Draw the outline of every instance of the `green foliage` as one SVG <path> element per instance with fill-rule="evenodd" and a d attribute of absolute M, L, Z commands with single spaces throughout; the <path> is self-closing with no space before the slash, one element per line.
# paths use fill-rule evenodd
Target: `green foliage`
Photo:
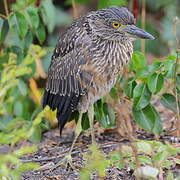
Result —
<path fill-rule="evenodd" d="M 55 26 L 55 21 L 56 17 L 55 12 L 55 8 L 52 2 L 53 1 L 47 0 L 43 0 L 41 3 L 40 7 L 40 11 L 42 12 L 43 21 L 46 26 L 47 24 L 48 32 L 51 33 L 52 33 L 53 30 Z"/>
<path fill-rule="evenodd" d="M 151 94 L 148 88 L 145 83 L 140 83 L 142 84 L 137 84 L 133 91 L 133 103 L 134 109 L 139 110 L 143 109 L 145 107 L 149 104 L 151 98 Z"/>
<path fill-rule="evenodd" d="M 9 18 L 9 22 L 11 30 L 18 33 L 18 35 L 20 38 L 24 38 L 28 30 L 28 25 L 26 20 L 23 14 L 19 12 L 16 12 L 12 14 Z"/>
<path fill-rule="evenodd" d="M 0 103 L 1 101 L 0 108 L 0 112 L 1 116 L 6 115 L 6 114 L 11 115 L 15 117 L 28 118 L 27 114 L 24 113 L 25 107 L 22 106 L 23 102 L 28 97 L 27 90 L 28 92 L 27 86 L 24 81 L 23 77 L 31 74 L 32 72 L 31 66 L 34 62 L 36 58 L 40 58 L 41 57 L 45 54 L 45 50 L 41 49 L 39 46 L 35 45 L 31 45 L 28 50 L 27 55 L 23 58 L 21 63 L 17 65 L 18 59 L 17 61 L 18 56 L 17 55 L 19 54 L 9 53 L 7 54 L 9 58 L 8 59 L 8 63 L 5 63 L 3 68 L 1 72 L 0 87 L 0 92 L 1 90 L 0 97 Z"/>
<path fill-rule="evenodd" d="M 159 173 L 160 173 L 168 169 L 170 173 L 170 170 L 172 165 L 178 164 L 180 163 L 178 159 L 176 157 L 177 155 L 180 151 L 179 149 L 174 147 L 169 144 L 168 143 L 164 144 L 158 141 L 139 141 L 131 145 L 124 145 L 117 150 L 112 152 L 109 154 L 111 163 L 112 164 L 120 168 L 124 168 L 129 167 L 133 169 L 134 170 L 134 174 L 136 177 L 150 179 L 156 179 Z M 133 156 L 134 152 L 132 145 L 137 151 L 136 158 Z"/>
<path fill-rule="evenodd" d="M 153 104 L 151 104 L 151 99 L 156 95 L 158 95 L 161 103 L 167 108 L 177 112 L 176 100 L 175 95 L 171 93 L 167 93 L 163 94 L 161 93 L 164 89 L 164 81 L 170 83 L 175 80 L 173 79 L 177 76 L 177 80 L 175 85 L 178 89 L 178 77 L 176 74 L 180 70 L 175 68 L 179 66 L 176 63 L 176 56 L 172 55 L 165 58 L 162 62 L 156 59 L 152 64 L 148 65 L 144 56 L 138 52 L 134 52 L 132 59 L 129 65 L 129 70 L 134 73 L 134 76 L 129 77 L 125 79 L 125 83 L 123 88 L 126 96 L 131 99 L 133 103 L 132 114 L 135 121 L 140 127 L 151 132 L 155 134 L 160 134 L 162 130 L 161 120 L 160 116 L 158 112 Z M 173 91 L 173 85 L 172 87 L 172 93 Z"/>
<path fill-rule="evenodd" d="M 80 179 L 90 179 L 91 172 L 96 172 L 101 179 L 105 176 L 105 171 L 108 166 L 115 166 L 119 168 L 130 168 L 134 170 L 134 174 L 136 177 L 148 179 L 156 179 L 160 173 L 164 173 L 169 170 L 168 176 L 172 175 L 171 171 L 171 167 L 177 165 L 175 164 L 180 164 L 179 158 L 178 160 L 177 155 L 180 151 L 179 148 L 173 147 L 168 143 L 164 143 L 157 141 L 149 141 L 143 140 L 127 145 L 123 145 L 117 148 L 117 150 L 110 152 L 106 158 L 105 157 L 102 152 L 99 151 L 98 146 L 94 144 L 89 147 L 90 151 L 89 153 L 85 153 L 83 156 L 85 160 L 85 165 L 80 171 Z M 136 148 L 136 153 L 134 152 L 134 148 Z"/>
<path fill-rule="evenodd" d="M 1 18 L 0 19 L 0 44 L 4 41 L 9 30 L 9 25 L 7 21 L 8 20 L 5 20 Z"/>
<path fill-rule="evenodd" d="M 40 104 L 41 92 L 35 83 L 34 78 L 40 76 L 39 63 L 48 51 L 52 51 L 52 49 L 33 45 L 33 42 L 39 42 L 42 46 L 46 39 L 47 33 L 51 34 L 51 38 L 58 39 L 53 37 L 53 31 L 56 24 L 66 24 L 72 20 L 60 9 L 57 11 L 51 0 L 42 0 L 39 6 L 35 6 L 35 0 L 18 0 L 12 6 L 11 13 L 4 18 L 0 17 L 0 47 L 4 47 L 0 52 L 0 145 L 8 144 L 11 145 L 10 151 L 5 154 L 0 155 L 0 179 L 5 177 L 13 179 L 19 179 L 21 173 L 27 170 L 34 169 L 38 166 L 32 163 L 23 164 L 19 159 L 24 155 L 35 151 L 36 147 L 22 147 L 19 149 L 15 149 L 15 145 L 22 139 L 28 139 L 34 142 L 40 142 L 42 132 L 48 125 L 46 119 L 55 119 L 48 108 L 41 112 Z M 150 65 L 148 65 L 144 56 L 138 52 L 133 53 L 132 61 L 129 66 L 130 76 L 121 78 L 122 83 L 118 83 L 111 91 L 109 95 L 114 100 L 119 99 L 119 89 L 123 90 L 122 98 L 127 99 L 133 103 L 132 112 L 132 116 L 136 123 L 142 128 L 155 134 L 160 134 L 162 131 L 161 117 L 152 102 L 152 98 L 158 98 L 165 107 L 176 113 L 180 97 L 175 91 L 180 92 L 180 76 L 176 61 L 176 55 L 167 56 L 163 61 L 157 59 Z M 136 170 L 136 176 L 149 176 L 149 172 L 156 177 L 158 172 L 163 168 L 169 169 L 174 162 L 179 163 L 179 161 L 174 157 L 177 153 L 177 149 L 175 149 L 169 145 L 155 142 L 148 142 L 144 141 L 136 143 L 138 154 L 138 160 L 145 169 L 138 170 L 136 166 L 132 148 L 128 146 L 120 153 L 116 152 L 110 156 L 110 161 L 101 153 L 95 145 L 90 146 L 91 153 L 85 155 L 86 161 L 85 167 L 81 171 L 81 179 L 88 179 L 90 176 L 90 172 L 96 171 L 100 177 L 104 177 L 106 168 L 111 163 L 120 168 L 129 167 Z M 115 119 L 116 113 L 106 98 L 100 100 L 94 105 L 95 109 L 95 118 L 103 128 L 109 128 L 115 125 Z M 175 11 L 168 11 L 166 18 L 163 22 L 163 30 L 167 34 L 162 36 L 164 40 L 171 40 L 171 20 L 174 15 Z M 98 8 L 102 8 L 113 5 L 123 6 L 127 4 L 127 0 L 98 0 Z M 87 114 L 83 114 L 82 129 L 87 129 L 89 125 Z M 44 69 L 47 69 L 51 55 L 49 53 L 42 62 Z M 161 7 L 167 7 L 165 1 L 161 0 L 153 3 L 156 8 Z M 165 89 L 165 83 L 173 83 L 170 90 Z M 91 2 L 88 0 L 74 0 L 78 3 L 86 3 Z M 175 10 L 175 4 L 169 3 L 171 9 Z M 75 120 L 79 116 L 73 113 Z M 168 176 L 172 177 L 170 170 Z M 49 45 L 53 42 L 48 41 Z M 172 0 L 167 1 L 172 3 Z M 70 5 L 73 2 L 69 1 Z"/>
<path fill-rule="evenodd" d="M 17 118 L 10 124 L 7 124 L 8 126 L 5 132 L 0 132 L 0 145 L 6 144 L 10 144 L 12 146 L 8 147 L 9 151 L 0 155 L 0 177 L 1 179 L 6 178 L 17 180 L 19 179 L 21 174 L 26 171 L 30 170 L 34 170 L 38 168 L 38 165 L 35 163 L 25 163 L 21 162 L 20 158 L 25 155 L 31 153 L 35 152 L 37 150 L 36 146 L 29 146 L 21 147 L 18 149 L 15 148 L 15 144 L 22 140 L 23 139 L 27 139 L 33 136 L 36 128 L 41 122 L 43 117 L 44 117 L 46 112 L 50 109 L 46 108 L 41 112 L 40 112 L 32 122 L 32 125 L 28 125 L 24 123 L 21 122 L 23 121 Z"/>
<path fill-rule="evenodd" d="M 162 74 L 154 73 L 149 77 L 148 82 L 148 87 L 150 91 L 154 94 L 158 93 L 162 88 L 163 86 L 164 78 Z"/>
<path fill-rule="evenodd" d="M 132 75 L 125 78 L 121 78 L 115 87 L 110 91 L 110 97 L 115 100 L 119 98 L 119 88 L 121 88 L 125 95 L 121 94 L 120 97 L 129 99 L 133 104 L 132 109 L 132 116 L 136 123 L 142 128 L 155 134 L 161 134 L 162 130 L 162 124 L 160 115 L 155 106 L 151 102 L 154 97 L 158 98 L 161 103 L 167 108 L 177 113 L 177 103 L 179 103 L 180 108 L 180 102 L 177 102 L 175 96 L 174 88 L 179 89 L 179 83 L 180 79 L 178 74 L 179 70 L 178 64 L 176 62 L 176 56 L 174 55 L 168 56 L 162 61 L 155 59 L 152 64 L 148 65 L 144 56 L 139 52 L 134 52 L 132 59 L 129 65 L 129 70 Z M 100 126 L 104 128 L 108 128 L 114 126 L 115 122 L 115 113 L 113 109 L 108 111 L 104 108 L 108 103 L 108 99 L 106 103 L 101 98 L 95 105 L 95 119 L 99 122 Z M 167 91 L 164 87 L 165 83 L 172 83 L 176 79 L 175 84 L 173 84 L 172 89 L 168 89 L 169 93 L 161 93 Z"/>
<path fill-rule="evenodd" d="M 105 8 L 109 6 L 126 6 L 127 4 L 127 0 L 108 0 L 106 1 L 102 0 L 98 0 L 98 8 Z"/>
<path fill-rule="evenodd" d="M 86 179 L 90 179 L 90 175 L 92 172 L 96 172 L 99 176 L 99 177 L 103 178 L 105 175 L 105 169 L 109 166 L 110 162 L 110 161 L 106 159 L 103 153 L 99 151 L 99 147 L 95 144 L 93 144 L 89 146 L 90 153 L 84 154 L 84 156 L 83 156 L 86 161 L 85 162 L 85 166 L 81 169 L 80 174 L 80 179 L 82 180 Z"/>
<path fill-rule="evenodd" d="M 155 134 L 160 134 L 162 130 L 161 120 L 159 114 L 151 104 L 148 104 L 146 107 L 139 110 L 133 109 L 133 117 L 136 123 L 142 128 L 146 130 L 154 133 Z"/>
<path fill-rule="evenodd" d="M 177 112 L 177 107 L 175 95 L 174 97 L 173 95 L 168 93 L 164 93 L 161 97 L 161 103 L 167 108 L 173 111 L 173 112 Z M 180 103 L 178 100 L 179 107 L 180 109 Z"/>
<path fill-rule="evenodd" d="M 15 4 L 12 5 L 11 13 L 4 18 L 0 18 L 0 46 L 4 48 L 0 50 L 0 127 L 0 145 L 7 145 L 8 151 L 0 155 L 0 179 L 20 179 L 20 175 L 27 170 L 35 170 L 38 166 L 34 163 L 22 163 L 20 158 L 25 155 L 37 151 L 35 146 L 22 147 L 16 148 L 16 145 L 19 141 L 28 139 L 34 142 L 39 142 L 41 139 L 42 130 L 46 128 L 45 116 L 49 115 L 50 110 L 46 108 L 41 113 L 40 103 L 41 93 L 39 89 L 37 89 L 34 78 L 39 72 L 37 64 L 38 64 L 42 57 L 46 55 L 46 48 L 33 44 L 33 39 L 37 38 L 41 44 L 44 42 L 46 38 L 45 27 L 42 20 L 42 15 L 46 20 L 46 24 L 48 24 L 48 31 L 51 32 L 55 28 L 52 19 L 52 15 L 47 14 L 47 6 L 43 5 L 46 1 L 42 1 L 42 5 L 37 7 L 34 0 L 17 0 Z M 48 7 L 53 11 L 54 6 L 49 0 Z M 42 11 L 45 7 L 46 6 L 46 10 Z M 51 19 L 47 19 L 51 15 Z M 48 21 L 52 21 L 49 24 Z"/>
<path fill-rule="evenodd" d="M 106 103 L 105 102 L 104 104 L 102 99 L 100 100 L 99 100 L 94 104 L 95 112 L 95 119 L 99 122 L 101 127 L 104 128 L 109 128 L 115 125 L 115 113 L 111 107 Z"/>
<path fill-rule="evenodd" d="M 16 151 L 13 152 L 9 154 L 4 155 L 0 155 L 0 178 L 3 179 L 7 178 L 15 180 L 18 180 L 20 177 L 21 173 L 22 173 L 29 170 L 35 169 L 39 168 L 37 167 L 39 166 L 34 163 L 25 163 L 25 164 L 20 162 L 19 157 L 22 155 L 18 155 Z M 34 152 L 37 149 L 33 147 L 24 147 L 20 149 L 17 151 L 21 151 L 25 156 L 25 154 Z M 26 152 L 27 148 L 29 150 Z M 13 170 L 12 167 L 15 167 Z"/>

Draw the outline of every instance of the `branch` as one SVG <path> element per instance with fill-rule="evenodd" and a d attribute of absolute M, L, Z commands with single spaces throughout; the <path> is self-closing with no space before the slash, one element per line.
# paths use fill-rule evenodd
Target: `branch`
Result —
<path fill-rule="evenodd" d="M 4 7 L 6 15 L 7 17 L 9 14 L 8 7 L 7 0 L 3 0 L 4 4 Z"/>

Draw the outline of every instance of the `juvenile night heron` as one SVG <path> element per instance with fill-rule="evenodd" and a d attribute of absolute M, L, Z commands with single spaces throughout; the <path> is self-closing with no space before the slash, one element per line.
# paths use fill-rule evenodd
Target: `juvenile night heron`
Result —
<path fill-rule="evenodd" d="M 75 132 L 76 136 L 70 151 L 71 152 L 75 142 L 81 131 L 81 123 L 82 113 L 88 111 L 89 118 L 92 135 L 92 141 L 94 141 L 93 124 L 93 103 L 110 91 L 110 90 L 116 82 L 117 74 L 121 72 L 124 65 L 129 62 L 130 59 L 133 52 L 133 48 L 132 41 L 139 38 L 148 39 L 155 39 L 152 35 L 138 28 L 134 25 L 135 21 L 133 16 L 125 7 L 108 7 L 110 8 L 101 9 L 97 11 L 93 11 L 73 22 L 71 26 L 67 30 L 59 39 L 53 54 L 49 68 L 47 81 L 43 99 L 43 108 L 47 105 L 53 110 L 57 109 L 56 117 L 57 117 L 59 127 L 61 132 L 70 115 L 74 111 L 79 111 L 79 118 Z"/>

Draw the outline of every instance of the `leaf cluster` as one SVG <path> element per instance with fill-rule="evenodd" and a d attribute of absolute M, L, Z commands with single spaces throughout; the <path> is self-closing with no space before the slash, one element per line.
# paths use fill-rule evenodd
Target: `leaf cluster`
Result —
<path fill-rule="evenodd" d="M 37 87 L 36 81 L 34 79 L 39 73 L 43 73 L 37 68 L 40 68 L 40 59 L 45 56 L 47 52 L 47 48 L 41 47 L 38 45 L 34 45 L 32 41 L 37 40 L 42 44 L 45 40 L 46 36 L 46 26 L 48 32 L 51 33 L 54 28 L 54 21 L 51 22 L 54 11 L 54 7 L 51 1 L 43 0 L 40 6 L 35 6 L 35 0 L 24 0 L 26 1 L 17 0 L 12 6 L 10 14 L 3 18 L 0 16 L 0 93 L 0 145 L 7 148 L 0 156 L 0 179 L 8 178 L 9 179 L 19 179 L 21 174 L 26 171 L 36 169 L 38 166 L 34 163 L 22 163 L 20 158 L 27 154 L 37 151 L 35 146 L 22 147 L 16 148 L 16 144 L 20 141 L 29 139 L 30 140 L 36 142 L 40 141 L 41 137 L 42 131 L 48 127 L 45 117 L 50 118 L 54 117 L 48 108 L 42 111 L 40 106 L 41 92 Z M 49 10 L 53 11 L 53 13 L 49 15 Z"/>
<path fill-rule="evenodd" d="M 85 179 L 90 179 L 90 177 L 91 173 L 95 172 L 97 173 L 100 178 L 101 176 L 101 178 L 105 176 L 105 169 L 109 166 L 110 162 L 110 161 L 106 159 L 105 155 L 100 151 L 98 146 L 97 144 L 93 144 L 89 146 L 89 148 L 90 152 L 83 155 L 83 157 L 85 160 L 85 165 L 80 171 L 80 179 L 84 180 Z"/>
<path fill-rule="evenodd" d="M 175 165 L 180 163 L 179 158 L 178 160 L 177 155 L 180 151 L 178 148 L 174 147 L 168 143 L 162 143 L 158 141 L 149 141 L 143 140 L 145 141 L 139 141 L 131 145 L 124 145 L 117 150 L 112 152 L 109 154 L 111 163 L 116 166 L 120 168 L 128 168 L 128 167 L 134 170 L 134 174 L 136 177 L 148 179 L 156 179 L 158 175 L 158 174 L 163 173 L 168 170 L 171 170 L 171 167 Z M 133 146 L 136 148 L 137 152 L 135 155 L 132 147 Z"/>
<path fill-rule="evenodd" d="M 138 52 L 135 52 L 130 63 L 129 68 L 130 72 L 133 72 L 133 76 L 128 77 L 125 83 L 124 88 L 125 95 L 131 100 L 133 104 L 132 111 L 133 117 L 135 121 L 138 125 L 144 129 L 154 133 L 155 134 L 160 134 L 162 131 L 162 125 L 160 116 L 154 104 L 151 103 L 152 98 L 158 98 L 162 104 L 167 108 L 177 113 L 177 102 L 179 105 L 179 99 L 176 103 L 175 92 L 176 88 L 179 92 L 179 85 L 178 83 L 180 74 L 179 73 L 179 65 L 176 61 L 177 57 L 174 55 L 168 56 L 162 61 L 155 59 L 152 64 L 148 65 L 146 61 L 144 56 Z M 172 84 L 171 89 L 166 89 L 167 84 Z"/>

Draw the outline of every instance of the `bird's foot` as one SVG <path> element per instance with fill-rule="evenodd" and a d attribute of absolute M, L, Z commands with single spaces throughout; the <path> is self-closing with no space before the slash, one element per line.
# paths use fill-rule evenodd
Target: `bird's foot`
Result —
<path fill-rule="evenodd" d="M 72 162 L 72 157 L 70 153 L 69 153 L 67 154 L 66 154 L 64 158 L 55 165 L 52 167 L 51 166 L 51 170 L 53 170 L 62 165 L 65 165 L 66 169 L 72 168 L 70 169 L 75 169 L 75 168 Z"/>

